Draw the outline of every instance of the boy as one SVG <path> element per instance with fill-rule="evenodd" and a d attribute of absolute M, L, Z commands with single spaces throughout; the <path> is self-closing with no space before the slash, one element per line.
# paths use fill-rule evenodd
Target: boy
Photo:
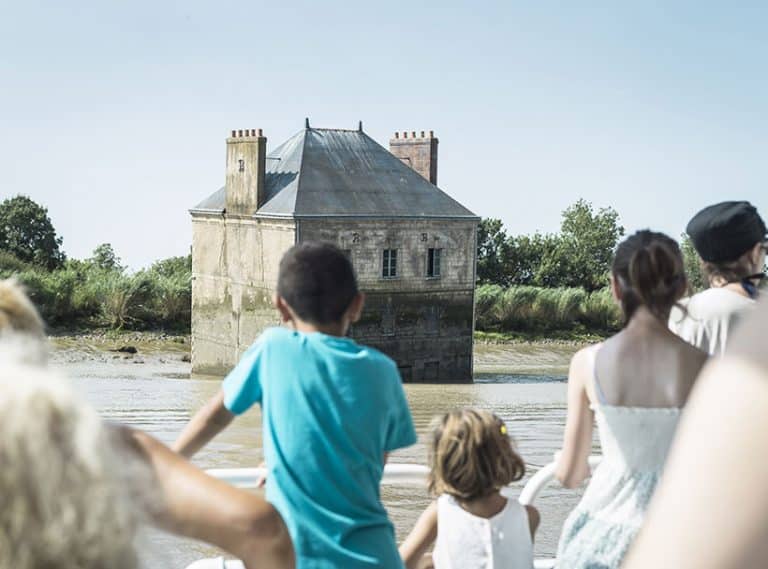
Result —
<path fill-rule="evenodd" d="M 394 531 L 380 499 L 379 487 L 387 452 L 416 443 L 416 435 L 395 362 L 378 351 L 359 345 L 345 336 L 351 323 L 358 321 L 365 301 L 357 286 L 351 263 L 340 250 L 329 244 L 307 242 L 295 246 L 281 259 L 275 304 L 284 322 L 291 327 L 267 329 L 223 382 L 222 390 L 195 416 L 176 441 L 175 450 L 189 457 L 239 415 L 258 402 L 262 407 L 264 454 L 269 470 L 265 497 L 280 511 L 292 537 L 298 569 L 341 568 L 402 567 L 395 542 Z"/>

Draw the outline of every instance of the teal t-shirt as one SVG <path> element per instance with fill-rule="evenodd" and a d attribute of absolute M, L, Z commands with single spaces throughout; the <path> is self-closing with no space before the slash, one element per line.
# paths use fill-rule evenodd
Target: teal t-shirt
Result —
<path fill-rule="evenodd" d="M 265 496 L 281 513 L 293 539 L 298 569 L 331 568 L 401 568 L 393 527 L 380 500 L 380 489 L 384 453 L 416 443 L 416 435 L 396 365 L 390 358 L 374 349 L 357 344 L 351 339 L 316 333 L 301 333 L 282 328 L 273 328 L 265 331 L 223 382 L 224 404 L 233 414 L 241 414 L 257 402 L 262 406 L 264 455 L 269 471 Z"/>

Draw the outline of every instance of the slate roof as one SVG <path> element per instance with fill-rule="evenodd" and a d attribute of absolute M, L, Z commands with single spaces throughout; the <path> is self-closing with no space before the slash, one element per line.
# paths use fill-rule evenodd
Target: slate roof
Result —
<path fill-rule="evenodd" d="M 343 216 L 366 217 L 415 217 L 478 218 L 474 214 L 413 170 L 362 131 L 350 130 L 306 128 L 292 137 L 268 155 L 266 162 L 266 201 L 256 215 L 287 217 Z M 225 205 L 225 188 L 223 187 L 190 211 L 223 213 Z"/>

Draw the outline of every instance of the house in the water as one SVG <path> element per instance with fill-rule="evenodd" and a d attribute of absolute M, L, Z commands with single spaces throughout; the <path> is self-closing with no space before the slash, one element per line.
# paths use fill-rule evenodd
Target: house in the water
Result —
<path fill-rule="evenodd" d="M 226 185 L 191 210 L 193 229 L 192 361 L 195 372 L 218 373 L 228 371 L 264 328 L 280 322 L 272 304 L 280 258 L 295 242 L 320 240 L 334 243 L 349 254 L 367 301 L 363 317 L 350 332 L 357 341 L 379 348 L 396 360 L 405 381 L 471 382 L 472 372 L 477 216 L 436 187 L 438 140 L 431 133 L 397 133 L 386 150 L 360 128 L 353 130 L 310 128 L 307 120 L 306 127 L 268 154 L 261 130 L 234 130 L 226 142 Z"/>

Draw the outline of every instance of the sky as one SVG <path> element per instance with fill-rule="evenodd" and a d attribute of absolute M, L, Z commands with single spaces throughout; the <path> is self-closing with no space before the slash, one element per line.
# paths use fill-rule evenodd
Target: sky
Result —
<path fill-rule="evenodd" d="M 748 199 L 768 218 L 768 3 L 756 1 L 465 1 L 235 1 L 76 1 L 0 0 L 0 200 L 23 193 L 46 207 L 69 257 L 87 257 L 99 243 L 109 242 L 128 265 L 137 269 L 161 258 L 189 253 L 191 238 L 190 208 L 224 184 L 225 137 L 231 129 L 262 128 L 271 150 L 303 127 L 305 116 L 317 127 L 354 128 L 361 119 L 367 133 L 385 146 L 395 130 L 434 130 L 439 139 L 438 186 L 480 216 L 501 218 L 510 234 L 558 231 L 562 210 L 580 198 L 617 210 L 627 231 L 650 227 L 678 236 L 696 210 L 720 200 Z"/>

